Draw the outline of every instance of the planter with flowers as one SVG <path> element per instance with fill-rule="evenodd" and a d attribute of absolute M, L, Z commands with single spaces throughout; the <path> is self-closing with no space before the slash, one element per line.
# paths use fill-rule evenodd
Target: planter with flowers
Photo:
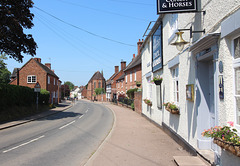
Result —
<path fill-rule="evenodd" d="M 150 100 L 146 98 L 147 99 L 142 100 L 146 103 L 144 104 L 147 104 L 148 106 L 152 106 L 152 104 L 151 100 Z"/>
<path fill-rule="evenodd" d="M 180 114 L 179 107 L 172 102 L 173 103 L 168 102 L 163 104 L 164 105 L 166 110 L 173 114 Z"/>
<path fill-rule="evenodd" d="M 231 122 L 227 122 L 231 126 L 226 126 L 220 127 L 222 126 L 216 126 L 204 131 L 201 136 L 213 138 L 213 142 L 222 148 L 230 152 L 239 157 L 240 157 L 240 138 L 237 134 L 237 130 L 233 128 L 233 122 L 229 121 Z"/>
<path fill-rule="evenodd" d="M 157 75 L 158 76 L 154 76 L 153 78 L 154 79 L 150 81 L 154 83 L 157 85 L 161 85 L 163 78 Z"/>

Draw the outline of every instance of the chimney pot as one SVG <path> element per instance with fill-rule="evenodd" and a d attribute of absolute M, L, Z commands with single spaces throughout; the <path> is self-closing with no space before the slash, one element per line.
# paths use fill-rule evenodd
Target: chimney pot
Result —
<path fill-rule="evenodd" d="M 119 71 L 119 66 L 115 66 L 115 73 L 118 73 Z"/>
<path fill-rule="evenodd" d="M 45 67 L 46 65 L 50 70 L 51 68 L 51 63 L 45 63 Z"/>
<path fill-rule="evenodd" d="M 135 54 L 133 54 L 133 58 L 135 58 Z"/>
<path fill-rule="evenodd" d="M 126 67 L 126 61 L 121 61 L 121 70 L 124 70 Z"/>
<path fill-rule="evenodd" d="M 35 60 L 41 63 L 41 58 L 34 58 Z"/>

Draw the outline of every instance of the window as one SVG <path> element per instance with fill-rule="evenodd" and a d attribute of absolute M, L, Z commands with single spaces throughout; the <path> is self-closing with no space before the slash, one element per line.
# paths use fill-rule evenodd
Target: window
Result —
<path fill-rule="evenodd" d="M 148 81 L 147 90 L 147 98 L 151 100 L 152 98 L 152 88 L 151 77 L 147 77 L 147 83 Z"/>
<path fill-rule="evenodd" d="M 238 37 L 237 38 L 233 40 L 234 54 L 233 53 L 234 62 L 233 60 L 234 65 L 234 69 L 235 85 L 235 99 L 236 115 L 236 120 L 238 125 L 240 125 L 240 62 L 239 64 L 240 58 L 240 36 Z"/>
<path fill-rule="evenodd" d="M 96 82 L 94 82 L 94 90 L 96 87 Z"/>
<path fill-rule="evenodd" d="M 28 76 L 27 77 L 27 83 L 36 83 L 37 81 L 36 76 L 34 75 L 30 75 Z"/>
<path fill-rule="evenodd" d="M 179 70 L 178 66 L 172 69 L 173 86 L 174 100 L 174 101 L 177 105 L 179 102 L 179 80 L 178 76 L 179 74 Z"/>
<path fill-rule="evenodd" d="M 126 73 L 126 79 L 125 77 L 126 80 L 126 84 L 127 82 L 127 75 Z"/>
<path fill-rule="evenodd" d="M 50 84 L 50 76 L 48 76 L 48 84 Z"/>
<path fill-rule="evenodd" d="M 99 80 L 98 84 L 98 88 L 101 88 L 101 82 Z"/>
<path fill-rule="evenodd" d="M 137 78 L 136 74 L 136 70 L 134 70 L 134 81 L 136 81 L 136 76 Z"/>
<path fill-rule="evenodd" d="M 55 84 L 55 77 L 54 79 L 54 86 Z"/>
<path fill-rule="evenodd" d="M 130 82 L 132 82 L 132 72 L 130 72 Z"/>

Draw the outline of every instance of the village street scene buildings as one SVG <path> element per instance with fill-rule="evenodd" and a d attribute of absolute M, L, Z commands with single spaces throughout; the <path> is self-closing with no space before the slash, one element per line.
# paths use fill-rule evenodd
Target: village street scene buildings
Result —
<path fill-rule="evenodd" d="M 11 82 L 8 84 L 24 86 L 33 88 L 38 81 L 42 88 L 50 92 L 50 96 L 49 103 L 57 104 L 61 102 L 61 97 L 68 97 L 72 99 L 79 99 L 88 100 L 88 102 L 105 102 L 129 108 L 136 112 L 159 127 L 169 135 L 188 151 L 191 155 L 197 156 L 201 156 L 208 164 L 226 166 L 231 165 L 235 166 L 240 165 L 240 151 L 234 150 L 232 153 L 230 149 L 216 143 L 216 138 L 208 137 L 204 136 L 204 132 L 211 128 L 222 127 L 231 124 L 231 127 L 236 129 L 236 135 L 240 136 L 240 1 L 234 0 L 204 0 L 162 1 L 158 0 L 158 19 L 150 22 L 144 34 L 143 39 L 136 39 L 137 53 L 130 55 L 132 61 L 128 62 L 121 59 L 120 64 L 114 64 L 112 67 L 112 73 L 109 78 L 105 78 L 104 71 L 96 71 L 93 75 L 89 75 L 89 79 L 87 85 L 76 86 L 70 91 L 68 86 L 62 85 L 60 79 L 51 68 L 51 63 L 42 64 L 41 58 L 32 58 L 20 68 L 15 68 L 11 76 Z M 224 132 L 220 141 L 224 142 L 226 136 Z M 191 6 L 193 3 L 195 8 L 191 9 L 185 6 Z M 227 142 L 228 146 L 233 145 L 233 143 Z M 100 88 L 101 92 L 96 94 Z M 240 142 L 238 142 L 238 149 Z"/>

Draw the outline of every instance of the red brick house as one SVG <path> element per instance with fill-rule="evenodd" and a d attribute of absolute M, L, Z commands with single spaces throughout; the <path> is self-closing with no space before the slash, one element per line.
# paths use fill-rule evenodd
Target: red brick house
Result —
<path fill-rule="evenodd" d="M 135 58 L 135 54 L 133 54 L 133 58 L 131 62 L 128 65 L 124 71 L 125 75 L 125 84 L 126 92 L 130 89 L 137 88 L 136 83 L 137 81 L 141 82 L 142 81 L 142 77 L 141 60 L 141 54 L 140 49 L 143 43 L 143 39 L 141 42 L 140 38 L 138 44 L 137 42 L 138 48 L 138 54 Z"/>
<path fill-rule="evenodd" d="M 49 102 L 51 103 L 55 103 L 55 104 L 59 103 L 60 97 L 61 96 L 60 89 L 61 82 L 58 77 L 51 68 L 51 64 L 47 62 L 44 66 L 41 62 L 41 58 L 32 58 L 20 68 L 15 68 L 11 76 L 11 81 L 9 84 L 15 85 L 26 86 L 31 88 L 35 88 L 34 87 L 37 82 L 40 84 L 41 88 L 46 90 L 50 92 L 50 98 Z"/>
<path fill-rule="evenodd" d="M 106 86 L 106 82 L 104 76 L 103 78 L 103 74 L 98 71 L 97 72 L 96 71 L 90 80 L 89 80 L 87 88 L 87 98 L 88 100 L 92 100 L 96 99 L 95 96 L 95 89 L 98 88 L 104 88 L 104 90 L 106 89 L 105 86 Z"/>
<path fill-rule="evenodd" d="M 117 97 L 118 95 L 117 90 L 118 92 L 117 87 L 117 81 L 121 75 L 122 76 L 124 74 L 124 70 L 126 67 L 126 61 L 121 61 L 121 69 L 119 72 L 119 66 L 115 66 L 115 73 L 111 76 L 107 82 L 107 94 L 111 94 L 109 95 L 109 99 L 108 100 L 116 99 L 119 97 Z"/>

